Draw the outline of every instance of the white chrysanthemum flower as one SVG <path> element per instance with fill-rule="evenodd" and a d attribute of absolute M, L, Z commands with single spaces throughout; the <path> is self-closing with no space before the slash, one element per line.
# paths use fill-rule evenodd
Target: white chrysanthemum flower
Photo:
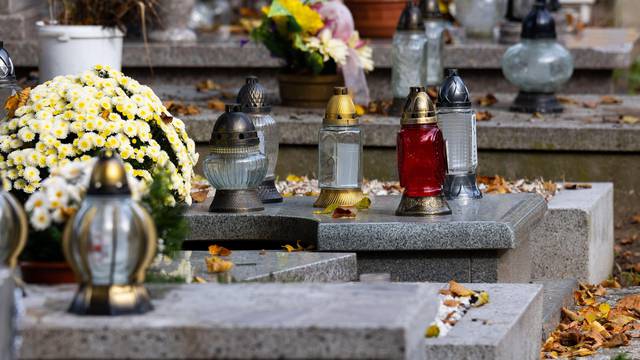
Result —
<path fill-rule="evenodd" d="M 35 208 L 30 218 L 30 222 L 34 229 L 41 231 L 46 230 L 50 226 L 51 222 L 51 218 L 47 210 L 43 208 Z"/>

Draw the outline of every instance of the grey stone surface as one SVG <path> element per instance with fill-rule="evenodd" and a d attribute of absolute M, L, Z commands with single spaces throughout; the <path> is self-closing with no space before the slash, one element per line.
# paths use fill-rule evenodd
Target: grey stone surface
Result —
<path fill-rule="evenodd" d="M 205 38 L 195 43 L 182 43 L 173 45 L 163 44 L 150 44 L 151 64 L 155 67 L 212 67 L 223 68 L 227 67 L 272 68 L 282 67 L 282 63 L 279 59 L 273 58 L 263 46 L 252 43 L 245 43 L 248 37 L 234 37 L 227 41 L 212 41 Z M 606 69 L 627 68 L 634 60 L 633 55 L 639 36 L 638 31 L 633 29 L 599 28 L 588 28 L 578 36 L 570 36 L 565 43 L 574 57 L 576 69 Z M 492 69 L 499 69 L 502 56 L 507 47 L 503 45 L 483 42 L 468 42 L 445 47 L 444 58 L 445 67 Z M 147 59 L 143 42 L 126 42 L 123 57 L 123 67 L 147 67 Z M 15 48 L 15 61 L 17 66 L 37 66 L 36 44 L 34 40 L 12 44 Z M 376 68 L 391 68 L 391 44 L 390 40 L 371 40 Z"/>
<path fill-rule="evenodd" d="M 453 211 L 452 215 L 426 218 L 398 217 L 394 215 L 400 196 L 382 196 L 374 198 L 372 208 L 360 211 L 355 219 L 334 219 L 327 215 L 313 214 L 313 197 L 300 197 L 286 198 L 284 204 L 267 204 L 262 212 L 243 214 L 213 214 L 207 212 L 208 203 L 195 204 L 187 214 L 192 231 L 188 239 L 194 241 L 228 241 L 239 245 L 248 241 L 264 241 L 264 244 L 301 241 L 314 246 L 319 251 L 348 251 L 358 253 L 358 273 L 388 272 L 395 281 L 447 281 L 451 279 L 469 282 L 528 282 L 531 277 L 531 258 L 529 244 L 529 234 L 545 214 L 546 204 L 541 197 L 531 194 L 511 194 L 507 195 L 490 195 L 467 206 L 455 201 L 449 203 Z"/>
<path fill-rule="evenodd" d="M 548 204 L 548 211 L 542 223 L 532 232 L 530 244 L 533 248 L 533 279 L 558 279 L 571 278 L 590 283 L 598 283 L 608 278 L 613 268 L 614 254 L 613 183 L 593 183 L 591 189 L 567 190 L 559 192 Z"/>
<path fill-rule="evenodd" d="M 265 250 L 258 251 L 250 250 L 235 250 L 228 256 L 223 258 L 233 262 L 234 266 L 230 271 L 222 274 L 213 274 L 208 272 L 205 262 L 205 258 L 211 255 L 206 251 L 184 251 L 169 263 L 163 262 L 155 267 L 163 270 L 167 273 L 174 271 L 180 266 L 189 266 L 192 270 L 194 276 L 198 276 L 209 282 L 314 282 L 353 281 L 358 279 L 356 253 L 293 252 Z"/>
<path fill-rule="evenodd" d="M 640 142 L 636 141 L 640 133 L 640 125 L 620 124 L 618 120 L 624 115 L 640 116 L 640 96 L 617 96 L 624 103 L 617 105 L 601 105 L 594 109 L 585 108 L 580 105 L 567 105 L 564 113 L 553 115 L 545 115 L 543 119 L 537 119 L 528 114 L 511 113 L 508 109 L 514 94 L 496 94 L 499 102 L 490 108 L 477 108 L 477 110 L 489 110 L 494 117 L 490 121 L 478 122 L 477 129 L 479 149 L 494 150 L 516 150 L 632 152 L 640 152 Z M 321 125 L 323 109 L 315 110 L 275 107 L 272 113 L 279 126 L 281 136 L 280 145 L 317 145 L 317 133 Z M 399 129 L 399 118 L 376 115 L 364 115 L 361 119 L 365 147 L 396 147 L 396 134 Z M 187 129 L 196 142 L 208 142 L 213 124 L 220 113 L 208 109 L 204 106 L 200 115 L 184 117 Z M 185 87 L 158 87 L 161 94 L 168 98 L 181 98 L 187 100 L 200 101 L 205 95 L 197 95 Z M 578 103 L 598 101 L 601 97 L 597 95 L 571 95 Z M 477 97 L 484 94 L 476 92 Z"/>
<path fill-rule="evenodd" d="M 0 267 L 0 360 L 12 360 L 14 355 L 14 345 L 15 337 L 14 318 L 15 314 L 14 297 L 14 282 L 8 269 Z"/>
<path fill-rule="evenodd" d="M 150 287 L 155 310 L 144 315 L 113 317 L 79 317 L 65 312 L 74 291 L 73 286 L 28 288 L 29 296 L 25 298 L 26 316 L 20 319 L 19 330 L 25 341 L 20 351 L 21 359 L 158 358 L 229 359 L 425 359 L 424 333 L 437 311 L 437 292 L 441 285 L 397 283 L 375 284 L 348 283 L 344 284 L 236 284 L 228 285 L 212 284 Z"/>
<path fill-rule="evenodd" d="M 467 360 L 534 360 L 539 358 L 540 340 L 540 329 L 542 325 L 542 309 L 543 303 L 542 286 L 534 284 L 468 284 L 469 288 L 475 290 L 486 290 L 490 295 L 490 303 L 478 308 L 472 308 L 453 328 L 446 336 L 439 338 L 429 338 L 425 340 L 426 348 L 427 359 Z"/>
<path fill-rule="evenodd" d="M 561 317 L 561 307 L 568 307 L 573 305 L 573 292 L 577 287 L 578 283 L 573 279 L 565 279 L 563 280 L 555 280 L 537 281 L 536 283 L 543 285 L 543 309 L 542 332 L 542 339 L 546 339 L 551 332 L 556 328 L 560 321 Z"/>
<path fill-rule="evenodd" d="M 29 8 L 38 5 L 46 5 L 42 1 L 38 0 L 0 0 L 0 14 L 11 14 L 27 8 Z"/>
<path fill-rule="evenodd" d="M 370 209 L 360 211 L 355 219 L 334 219 L 329 215 L 314 214 L 313 197 L 290 197 L 280 204 L 265 204 L 265 211 L 240 214 L 208 213 L 209 201 L 193 205 L 186 215 L 191 225 L 191 232 L 187 240 L 302 240 L 312 244 L 320 251 L 384 251 L 413 250 L 455 250 L 512 249 L 518 247 L 523 239 L 542 218 L 546 210 L 546 205 L 542 197 L 532 194 L 507 194 L 486 196 L 465 206 L 457 201 L 451 201 L 452 215 L 428 217 L 398 217 L 393 214 L 400 200 L 400 196 L 380 196 L 372 199 L 373 203 Z"/>
<path fill-rule="evenodd" d="M 40 16 L 40 9 L 36 7 L 25 7 L 25 8 L 17 10 L 7 14 L 0 9 L 0 31 L 0 37 L 5 43 L 13 60 L 14 46 L 11 44 L 6 44 L 7 42 L 11 43 L 13 41 L 23 41 L 26 39 L 35 37 L 35 22 Z M 14 2 L 10 2 L 8 5 L 14 6 Z"/>

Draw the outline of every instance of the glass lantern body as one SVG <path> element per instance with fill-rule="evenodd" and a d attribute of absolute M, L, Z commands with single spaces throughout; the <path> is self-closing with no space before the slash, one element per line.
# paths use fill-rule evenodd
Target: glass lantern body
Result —
<path fill-rule="evenodd" d="M 83 278 L 83 282 L 98 286 L 131 284 L 146 251 L 146 236 L 145 229 L 141 224 L 140 207 L 133 201 L 129 195 L 113 196 L 94 196 L 88 195 L 85 199 L 73 220 L 73 233 L 78 234 L 80 241 L 73 242 L 71 249 L 71 255 L 77 265 Z M 87 220 L 88 215 L 93 218 Z"/>
<path fill-rule="evenodd" d="M 0 119 L 7 117 L 7 112 L 4 106 L 8 98 L 14 95 L 23 89 L 18 85 L 16 81 L 14 80 L 5 79 L 0 81 L 0 103 L 4 105 L 0 107 Z"/>
<path fill-rule="evenodd" d="M 505 15 L 506 9 L 504 0 L 455 0 L 456 18 L 463 26 L 467 35 L 471 37 L 484 38 L 492 38 L 494 35 L 494 30 Z"/>
<path fill-rule="evenodd" d="M 476 172 L 478 162 L 477 157 L 476 114 L 471 108 L 438 108 L 438 123 L 439 127 L 442 131 L 446 146 L 446 154 L 448 169 L 447 173 L 451 175 L 458 175 L 471 174 Z"/>
<path fill-rule="evenodd" d="M 279 135 L 276 122 L 270 114 L 265 114 L 247 113 L 255 126 L 260 142 L 260 152 L 266 156 L 268 164 L 265 180 L 271 180 L 275 179 L 275 169 L 277 162 L 279 146 Z"/>
<path fill-rule="evenodd" d="M 401 186 L 405 188 L 404 195 L 410 197 L 428 197 L 441 195 L 445 177 L 446 165 L 444 142 L 442 133 L 436 124 L 413 124 L 409 125 L 403 125 L 397 136 L 397 157 L 399 178 Z"/>
<path fill-rule="evenodd" d="M 444 41 L 443 34 L 446 24 L 443 20 L 428 20 L 424 22 L 427 39 L 426 50 L 426 69 L 425 74 L 426 78 L 425 83 L 426 86 L 439 86 L 443 79 L 443 65 L 442 58 L 444 47 Z"/>
<path fill-rule="evenodd" d="M 502 70 L 505 77 L 522 91 L 534 93 L 553 93 L 564 83 L 569 80 L 573 72 L 573 61 L 570 53 L 554 39 L 522 39 L 520 43 L 514 45 L 507 49 L 502 60 Z"/>
<path fill-rule="evenodd" d="M 362 136 L 359 126 L 335 126 L 325 125 L 320 129 L 319 136 L 319 184 L 320 188 L 334 189 L 351 189 L 360 188 L 362 183 Z"/>
<path fill-rule="evenodd" d="M 204 169 L 205 175 L 210 183 L 215 189 L 226 190 L 239 190 L 256 189 L 264 179 L 267 171 L 268 161 L 265 155 L 260 152 L 257 146 L 246 148 L 229 148 L 229 150 L 235 150 L 235 152 L 222 153 L 214 152 L 208 155 L 204 162 Z"/>
<path fill-rule="evenodd" d="M 420 86 L 426 77 L 426 47 L 427 39 L 425 33 L 421 31 L 404 31 L 398 30 L 394 35 L 392 43 L 392 90 L 394 98 L 406 98 L 409 92 L 410 86 Z"/>

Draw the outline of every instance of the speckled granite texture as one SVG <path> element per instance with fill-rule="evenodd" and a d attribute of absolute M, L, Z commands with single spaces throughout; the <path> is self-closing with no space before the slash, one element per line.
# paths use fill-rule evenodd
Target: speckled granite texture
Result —
<path fill-rule="evenodd" d="M 80 317 L 64 312 L 75 290 L 72 286 L 28 288 L 29 296 L 25 298 L 26 316 L 20 320 L 19 328 L 24 340 L 20 353 L 21 359 L 92 359 L 96 358 L 129 359 L 155 358 L 162 359 L 186 358 L 203 359 L 425 359 L 424 333 L 437 311 L 437 293 L 442 285 L 436 284 L 391 283 L 381 284 L 348 283 L 344 284 L 212 284 L 150 287 L 155 310 L 144 315 L 115 317 Z"/>
<path fill-rule="evenodd" d="M 485 290 L 489 293 L 490 299 L 489 303 L 479 308 L 472 308 L 453 328 L 446 337 L 439 338 L 430 338 L 425 340 L 427 359 L 468 360 L 532 360 L 539 359 L 540 339 L 540 329 L 542 325 L 542 286 L 534 284 L 467 284 L 469 288 L 475 290 Z"/>
<path fill-rule="evenodd" d="M 249 240 L 275 243 L 301 241 L 315 246 L 318 251 L 346 251 L 358 253 L 358 273 L 375 272 L 390 272 L 393 280 L 412 281 L 446 281 L 454 278 L 460 281 L 475 282 L 527 282 L 531 275 L 531 256 L 529 248 L 529 234 L 542 218 L 546 210 L 546 204 L 540 196 L 529 194 L 488 195 L 466 206 L 456 201 L 451 202 L 452 215 L 423 218 L 394 216 L 400 196 L 383 196 L 374 198 L 372 208 L 359 212 L 355 219 L 334 219 L 330 216 L 313 214 L 313 197 L 300 197 L 286 198 L 283 204 L 267 204 L 264 211 L 244 214 L 215 214 L 207 212 L 208 203 L 194 205 L 187 214 L 192 230 L 189 240 L 198 241 L 227 241 L 240 243 Z"/>
<path fill-rule="evenodd" d="M 8 269 L 0 267 L 0 360 L 12 360 L 14 353 L 14 344 L 15 336 L 14 321 L 13 321 L 15 312 L 14 301 L 14 282 Z"/>
<path fill-rule="evenodd" d="M 264 250 L 234 250 L 230 256 L 224 258 L 233 262 L 234 266 L 229 272 L 218 274 L 208 272 L 205 263 L 205 258 L 209 256 L 208 251 L 184 251 L 172 261 L 159 264 L 157 268 L 170 273 L 180 266 L 190 266 L 194 275 L 202 278 L 208 282 L 327 282 L 354 281 L 358 279 L 356 253 L 291 252 Z"/>

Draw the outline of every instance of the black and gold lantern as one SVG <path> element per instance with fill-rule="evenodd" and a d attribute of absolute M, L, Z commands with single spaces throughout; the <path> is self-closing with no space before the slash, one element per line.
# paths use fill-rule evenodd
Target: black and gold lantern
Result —
<path fill-rule="evenodd" d="M 117 315 L 143 313 L 153 309 L 148 294 L 143 285 L 146 270 L 155 256 L 157 236 L 154 223 L 148 212 L 132 198 L 123 163 L 118 157 L 108 152 L 103 152 L 94 167 L 86 196 L 79 210 L 68 222 L 64 234 L 63 247 L 66 259 L 73 269 L 80 284 L 72 303 L 69 312 L 82 315 Z"/>
<path fill-rule="evenodd" d="M 22 251 L 26 243 L 28 231 L 28 225 L 27 218 L 22 207 L 14 197 L 9 193 L 5 191 L 0 191 L 0 266 L 6 266 L 13 269 L 16 265 L 18 256 Z"/>

